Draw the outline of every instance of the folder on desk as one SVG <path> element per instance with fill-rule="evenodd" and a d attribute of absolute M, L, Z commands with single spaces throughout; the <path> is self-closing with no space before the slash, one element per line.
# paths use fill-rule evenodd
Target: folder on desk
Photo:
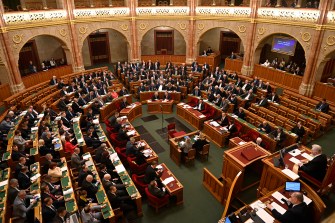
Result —
<path fill-rule="evenodd" d="M 253 147 L 248 147 L 244 149 L 241 152 L 241 156 L 242 156 L 248 160 L 249 161 L 253 160 L 258 157 L 261 156 L 261 155 L 258 150 L 257 150 Z"/>

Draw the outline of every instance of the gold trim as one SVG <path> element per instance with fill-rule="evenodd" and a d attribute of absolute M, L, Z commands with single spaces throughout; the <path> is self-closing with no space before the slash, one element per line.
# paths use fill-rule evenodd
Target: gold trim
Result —
<path fill-rule="evenodd" d="M 199 30 L 203 30 L 204 28 L 204 24 L 202 23 L 198 23 L 197 27 L 198 27 Z"/>
<path fill-rule="evenodd" d="M 66 28 L 63 28 L 59 30 L 59 34 L 63 37 L 65 37 L 67 34 L 66 30 L 64 29 Z"/>
<path fill-rule="evenodd" d="M 124 24 L 120 25 L 120 27 L 123 31 L 127 31 L 128 29 L 128 25 L 127 24 Z"/>
<path fill-rule="evenodd" d="M 326 43 L 328 46 L 332 46 L 335 45 L 335 36 L 328 36 L 326 42 Z"/>
<path fill-rule="evenodd" d="M 23 34 L 19 34 L 21 35 L 17 34 L 13 36 L 12 41 L 16 44 L 20 44 L 21 43 L 23 38 Z"/>
<path fill-rule="evenodd" d="M 259 35 L 263 35 L 265 33 L 266 29 L 264 27 L 260 27 L 260 29 L 259 27 L 257 31 Z"/>
<path fill-rule="evenodd" d="M 185 30 L 186 28 L 186 24 L 184 23 L 178 23 L 181 30 Z"/>
<path fill-rule="evenodd" d="M 238 29 L 240 33 L 244 33 L 246 30 L 246 26 L 244 25 L 240 25 L 239 27 L 238 25 Z"/>
<path fill-rule="evenodd" d="M 81 34 L 85 34 L 87 31 L 88 27 L 86 26 L 81 26 L 79 29 L 79 33 Z"/>
<path fill-rule="evenodd" d="M 305 33 L 300 32 L 301 37 L 303 41 L 307 42 L 310 41 L 311 37 L 311 34 L 308 32 L 303 32 Z"/>
<path fill-rule="evenodd" d="M 140 31 L 141 30 L 145 30 L 147 26 L 148 25 L 144 23 L 140 23 L 139 26 Z"/>

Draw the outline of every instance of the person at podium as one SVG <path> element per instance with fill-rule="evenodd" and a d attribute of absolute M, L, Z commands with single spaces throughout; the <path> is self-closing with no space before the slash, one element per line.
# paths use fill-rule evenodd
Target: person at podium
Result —
<path fill-rule="evenodd" d="M 172 99 L 171 96 L 168 91 L 165 91 L 163 98 L 163 100 L 167 100 L 168 101 Z"/>
<path fill-rule="evenodd" d="M 151 99 L 153 101 L 160 100 L 157 90 L 153 95 Z"/>
<path fill-rule="evenodd" d="M 313 159 L 307 162 L 302 162 L 298 163 L 299 169 L 299 170 L 304 172 L 317 180 L 322 182 L 326 174 L 327 168 L 327 156 L 324 154 L 322 154 L 322 149 L 320 145 L 315 144 L 313 145 L 312 146 L 312 153 Z"/>

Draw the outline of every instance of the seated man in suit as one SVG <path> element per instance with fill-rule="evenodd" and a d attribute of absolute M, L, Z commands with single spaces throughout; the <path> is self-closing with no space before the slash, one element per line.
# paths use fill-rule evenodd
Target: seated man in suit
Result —
<path fill-rule="evenodd" d="M 278 95 L 274 92 L 272 92 L 270 96 L 269 95 L 268 100 L 270 100 L 272 102 L 276 103 L 280 103 L 280 100 Z"/>
<path fill-rule="evenodd" d="M 274 138 L 277 142 L 277 147 L 281 148 L 283 145 L 284 140 L 285 142 L 286 136 L 286 135 L 281 127 L 280 127 L 274 132 L 273 136 L 274 134 Z"/>
<path fill-rule="evenodd" d="M 270 209 L 274 217 L 281 222 L 290 223 L 309 223 L 311 222 L 311 218 L 308 213 L 309 213 L 309 210 L 306 204 L 303 200 L 303 194 L 300 192 L 296 192 L 292 193 L 289 199 L 285 202 L 288 206 L 288 210 L 283 214 L 281 214 L 270 204 L 269 203 L 266 205 L 268 209 Z"/>
<path fill-rule="evenodd" d="M 107 196 L 110 202 L 113 209 L 120 208 L 126 216 L 130 211 L 132 211 L 134 208 L 131 197 L 129 196 L 125 196 L 122 194 L 120 194 L 116 187 L 116 186 L 112 185 L 114 186 L 110 186 L 109 190 L 107 192 Z"/>
<path fill-rule="evenodd" d="M 262 138 L 258 137 L 256 140 L 255 144 L 256 142 L 256 146 L 257 145 L 263 148 L 265 148 L 265 144 L 262 142 Z"/>
<path fill-rule="evenodd" d="M 155 91 L 152 97 L 151 98 L 152 101 L 160 100 L 158 93 L 158 91 Z"/>
<path fill-rule="evenodd" d="M 208 144 L 208 143 L 204 135 L 205 134 L 200 133 L 199 137 L 194 143 L 192 146 L 192 148 L 196 150 L 197 151 L 201 151 L 203 149 L 204 145 Z"/>
<path fill-rule="evenodd" d="M 161 169 L 157 169 L 157 167 L 156 169 L 157 163 L 158 162 L 154 161 L 150 164 L 152 165 L 148 165 L 145 171 L 145 176 L 143 181 L 148 184 L 152 181 L 154 180 L 158 180 L 162 174 L 163 173 Z"/>
<path fill-rule="evenodd" d="M 257 104 L 259 107 L 266 107 L 268 104 L 268 100 L 264 97 L 266 96 L 262 95 L 261 98 Z"/>
<path fill-rule="evenodd" d="M 262 123 L 258 126 L 259 130 L 264 132 L 268 134 L 272 131 L 271 127 L 268 123 L 267 121 L 263 121 L 263 123 Z"/>
<path fill-rule="evenodd" d="M 152 180 L 148 186 L 148 190 L 152 195 L 157 197 L 160 198 L 165 196 L 166 192 L 165 188 L 164 187 L 160 188 L 159 188 L 157 183 L 156 180 Z"/>
<path fill-rule="evenodd" d="M 84 136 L 84 140 L 85 140 L 87 146 L 90 147 L 96 148 L 100 146 L 102 142 L 97 138 L 93 136 L 93 132 L 92 131 L 88 131 L 86 136 Z"/>
<path fill-rule="evenodd" d="M 43 200 L 42 210 L 42 214 L 43 222 L 48 223 L 52 223 L 53 220 L 57 213 L 57 210 L 53 204 L 53 202 L 52 198 L 48 197 Z"/>
<path fill-rule="evenodd" d="M 121 91 L 120 89 L 119 95 L 122 96 L 129 94 L 128 90 L 124 87 L 123 87 Z"/>
<path fill-rule="evenodd" d="M 56 75 L 55 77 L 54 75 L 50 81 L 50 85 L 57 85 L 58 84 L 57 79 Z"/>
<path fill-rule="evenodd" d="M 251 102 L 254 98 L 254 95 L 252 90 L 249 90 L 248 92 L 241 96 L 245 101 L 246 99 L 245 108 L 248 108 L 249 107 Z"/>
<path fill-rule="evenodd" d="M 127 107 L 129 104 L 127 101 L 127 99 L 125 96 L 122 100 L 122 102 L 120 104 L 120 108 L 121 110 Z"/>
<path fill-rule="evenodd" d="M 298 142 L 302 140 L 305 134 L 305 130 L 300 121 L 292 128 L 291 132 L 296 134 L 298 136 L 297 141 Z"/>
<path fill-rule="evenodd" d="M 229 139 L 233 136 L 233 134 L 237 132 L 238 130 L 235 124 L 235 120 L 233 119 L 229 121 L 229 125 L 227 127 L 228 133 L 229 131 L 229 136 L 226 138 Z"/>
<path fill-rule="evenodd" d="M 81 217 L 82 223 L 98 223 L 102 222 L 103 218 L 103 216 L 100 210 L 106 206 L 106 204 L 100 205 L 91 205 L 89 204 L 84 207 L 81 212 Z"/>
<path fill-rule="evenodd" d="M 199 99 L 198 104 L 197 103 L 196 107 L 193 108 L 201 112 L 205 110 L 205 104 L 203 103 L 203 99 Z"/>
<path fill-rule="evenodd" d="M 227 112 L 222 112 L 220 117 L 217 119 L 216 120 L 222 127 L 227 126 L 229 124 L 228 117 L 226 113 Z"/>
<path fill-rule="evenodd" d="M 109 124 L 110 126 L 114 126 L 116 123 L 116 121 L 119 116 L 119 112 L 116 111 L 114 114 L 114 116 L 113 114 L 109 120 Z"/>
<path fill-rule="evenodd" d="M 135 156 L 139 151 L 137 147 L 135 142 L 135 138 L 133 137 L 132 136 L 128 142 L 127 141 L 126 148 L 126 155 L 129 156 Z"/>
<path fill-rule="evenodd" d="M 74 152 L 71 156 L 71 167 L 76 169 L 80 169 L 82 166 L 87 160 L 83 159 L 81 159 L 80 155 L 79 157 L 80 149 L 81 148 L 76 148 L 75 147 Z"/>
<path fill-rule="evenodd" d="M 98 186 L 99 182 L 93 179 L 95 178 L 91 175 L 87 175 L 85 179 L 82 183 L 82 189 L 87 191 L 87 197 L 92 199 L 95 200 L 96 200 L 96 196 L 95 196 L 99 188 Z"/>
<path fill-rule="evenodd" d="M 122 125 L 119 131 L 117 136 L 117 140 L 121 141 L 128 140 L 129 140 L 130 137 L 127 135 L 127 132 L 126 125 Z"/>
<path fill-rule="evenodd" d="M 168 91 L 165 91 L 163 98 L 163 100 L 168 100 L 168 101 L 172 99 L 171 96 Z"/>
<path fill-rule="evenodd" d="M 69 221 L 69 216 L 68 212 L 67 212 L 65 207 L 61 207 L 57 209 L 57 214 L 53 220 L 53 223 L 64 223 L 68 221 Z"/>
<path fill-rule="evenodd" d="M 235 113 L 236 116 L 238 116 L 238 118 L 245 120 L 245 113 L 242 107 L 239 107 L 238 111 L 236 112 Z"/>
<path fill-rule="evenodd" d="M 24 190 L 20 190 L 22 191 L 19 191 L 17 196 L 14 201 L 13 206 L 13 212 L 12 217 L 17 219 L 13 222 L 18 222 L 22 223 L 27 221 L 28 222 L 33 222 L 33 219 L 27 219 L 27 213 L 34 207 L 37 202 L 36 198 L 32 201 L 28 207 L 26 207 L 25 201 L 26 197 L 26 193 Z"/>
<path fill-rule="evenodd" d="M 79 104 L 78 99 L 78 98 L 74 98 L 73 101 L 72 105 L 72 109 L 74 113 L 83 113 L 83 110 L 81 105 Z"/>
<path fill-rule="evenodd" d="M 20 173 L 19 171 L 18 177 L 17 177 L 20 184 L 20 189 L 26 190 L 29 189 L 29 188 L 32 183 L 30 179 L 30 175 L 31 175 L 29 171 L 27 166 L 23 166 L 25 167 L 22 167 Z"/>
<path fill-rule="evenodd" d="M 322 182 L 322 181 L 326 174 L 327 168 L 327 156 L 324 154 L 322 154 L 322 149 L 320 145 L 318 145 L 314 144 L 313 146 L 312 144 L 312 155 L 314 156 L 312 160 L 308 162 L 302 162 L 298 164 L 299 166 L 299 170 L 303 171 L 312 177 Z"/>
<path fill-rule="evenodd" d="M 316 105 L 315 109 L 322 112 L 327 113 L 328 113 L 329 109 L 329 105 L 326 101 L 326 99 L 323 99 L 321 102 Z"/>
<path fill-rule="evenodd" d="M 201 96 L 201 93 L 198 86 L 196 86 L 192 92 L 192 95 L 199 97 Z"/>

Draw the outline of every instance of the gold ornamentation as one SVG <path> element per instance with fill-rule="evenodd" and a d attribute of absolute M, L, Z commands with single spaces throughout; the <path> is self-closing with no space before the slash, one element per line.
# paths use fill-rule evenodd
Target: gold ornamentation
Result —
<path fill-rule="evenodd" d="M 246 31 L 246 27 L 244 25 L 240 25 L 239 27 L 238 25 L 238 29 L 240 33 L 244 33 Z"/>
<path fill-rule="evenodd" d="M 127 24 L 124 24 L 120 25 L 120 27 L 123 31 L 127 31 L 128 29 L 128 25 Z"/>
<path fill-rule="evenodd" d="M 308 32 L 303 32 L 305 33 L 300 32 L 301 37 L 303 41 L 308 42 L 309 42 L 311 38 L 311 34 Z"/>
<path fill-rule="evenodd" d="M 204 28 L 204 24 L 203 23 L 199 23 L 198 25 L 198 29 L 201 30 L 205 29 Z"/>
<path fill-rule="evenodd" d="M 80 35 L 81 34 L 85 34 L 87 31 L 88 27 L 85 27 L 83 26 L 79 28 Z"/>
<path fill-rule="evenodd" d="M 141 31 L 142 30 L 145 30 L 147 26 L 148 25 L 144 23 L 140 23 L 139 27 Z"/>
<path fill-rule="evenodd" d="M 328 36 L 327 40 L 326 41 L 327 45 L 329 46 L 333 46 L 335 43 L 335 36 Z"/>
<path fill-rule="evenodd" d="M 266 29 L 264 27 L 260 27 L 259 29 L 258 27 L 258 33 L 259 35 L 263 35 L 265 33 Z"/>
<path fill-rule="evenodd" d="M 185 30 L 186 28 L 186 24 L 184 23 L 179 23 L 179 26 L 181 30 Z"/>
<path fill-rule="evenodd" d="M 63 28 L 59 30 L 59 34 L 63 37 L 65 37 L 67 34 L 65 28 Z"/>
<path fill-rule="evenodd" d="M 23 38 L 23 34 L 17 35 L 19 34 L 17 34 L 13 36 L 12 41 L 16 44 L 17 44 L 21 43 Z"/>

